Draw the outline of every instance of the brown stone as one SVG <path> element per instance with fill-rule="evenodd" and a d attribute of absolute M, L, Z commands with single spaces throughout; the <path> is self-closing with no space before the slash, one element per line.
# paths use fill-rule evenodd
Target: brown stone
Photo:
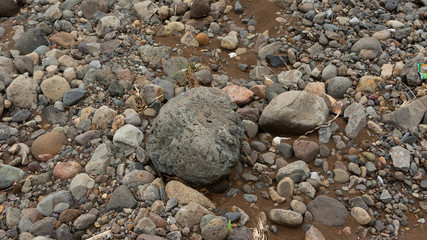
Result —
<path fill-rule="evenodd" d="M 11 0 L 1 0 L 0 3 L 0 17 L 11 17 L 18 13 L 20 9 L 18 5 L 15 1 Z"/>
<path fill-rule="evenodd" d="M 63 223 L 74 222 L 78 217 L 84 213 L 84 211 L 83 210 L 75 209 L 67 209 L 61 213 L 59 217 L 59 221 Z"/>
<path fill-rule="evenodd" d="M 321 82 L 314 82 L 312 83 L 308 83 L 304 89 L 304 91 L 312 93 L 318 96 L 321 96 L 326 93 L 325 90 L 325 83 Z"/>
<path fill-rule="evenodd" d="M 254 85 L 256 86 L 252 86 L 250 89 L 254 94 L 256 96 L 260 98 L 261 99 L 266 99 L 266 92 L 267 86 L 265 85 Z"/>
<path fill-rule="evenodd" d="M 39 155 L 44 154 L 49 154 L 56 155 L 62 147 L 64 142 L 66 142 L 66 135 L 63 133 L 57 131 L 53 131 L 42 135 L 37 138 L 33 143 L 31 148 L 31 152 L 36 159 L 39 160 Z"/>
<path fill-rule="evenodd" d="M 208 34 L 206 34 L 202 32 L 202 33 L 197 34 L 196 37 L 195 37 L 198 42 L 200 46 L 205 46 L 209 44 L 209 37 L 206 35 Z"/>
<path fill-rule="evenodd" d="M 74 38 L 70 33 L 64 32 L 60 32 L 53 35 L 48 39 L 53 42 L 64 48 L 72 48 L 75 46 L 75 42 Z"/>
<path fill-rule="evenodd" d="M 314 160 L 319 152 L 321 150 L 320 149 L 317 143 L 311 141 L 299 140 L 295 140 L 293 144 L 293 148 L 296 159 L 302 160 L 306 162 L 310 162 Z"/>

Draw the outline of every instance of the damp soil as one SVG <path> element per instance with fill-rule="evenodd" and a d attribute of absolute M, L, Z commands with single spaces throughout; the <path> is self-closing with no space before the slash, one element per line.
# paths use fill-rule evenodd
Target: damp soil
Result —
<path fill-rule="evenodd" d="M 279 208 L 282 209 L 290 209 L 290 203 L 293 199 L 288 197 L 284 203 L 274 206 L 274 202 L 270 199 L 263 198 L 261 192 L 264 191 L 268 192 L 268 187 L 259 188 L 254 186 L 255 191 L 251 194 L 257 195 L 258 201 L 256 204 L 249 203 L 243 199 L 243 192 L 241 188 L 244 184 L 254 185 L 256 183 L 246 182 L 240 179 L 233 183 L 231 187 L 240 189 L 240 193 L 231 198 L 227 198 L 224 193 L 211 193 L 207 194 L 208 198 L 212 200 L 217 206 L 217 211 L 232 211 L 232 206 L 237 206 L 246 212 L 251 219 L 247 225 L 248 227 L 253 228 L 257 226 L 255 219 L 258 218 L 261 211 L 265 213 L 267 217 L 270 210 Z M 372 235 L 368 233 L 366 237 L 362 238 L 362 233 L 355 233 L 359 225 L 350 214 L 346 221 L 342 226 L 327 226 L 314 220 L 306 223 L 316 226 L 327 239 L 371 239 Z M 267 233 L 269 240 L 300 240 L 305 238 L 305 233 L 301 227 L 297 228 L 286 227 L 275 224 L 268 220 L 267 225 L 275 225 L 278 230 L 277 234 Z M 398 239 L 422 239 L 423 230 L 416 221 L 417 219 L 416 215 L 412 213 L 407 213 L 408 221 L 408 226 L 400 226 L 406 230 L 403 235 L 401 232 Z M 341 198 L 353 198 L 364 194 L 357 189 L 355 194 L 350 194 L 341 188 L 347 184 L 334 183 L 324 190 L 316 193 L 316 196 L 323 195 L 336 198 L 334 191 L 338 189 L 344 194 Z M 354 141 L 358 146 L 360 142 L 366 140 L 373 142 L 377 141 L 377 136 L 371 133 L 367 129 L 363 129 Z M 345 155 L 339 156 L 337 151 L 336 155 L 325 158 L 328 162 L 329 168 L 332 172 L 335 162 L 341 160 L 346 166 L 349 160 L 344 160 Z M 339 131 L 334 135 L 339 135 L 344 136 L 344 130 L 346 123 L 342 116 L 335 120 L 339 127 Z M 317 133 L 312 133 L 303 139 L 319 143 Z M 323 168 L 314 166 L 313 161 L 309 165 L 309 169 L 323 174 Z M 248 166 L 243 168 L 243 174 L 248 172 L 257 175 L 257 171 Z M 296 140 L 300 137 L 298 136 L 292 136 L 288 135 L 283 137 L 292 138 L 284 142 L 291 144 Z M 312 199 L 304 194 L 298 195 L 303 198 L 306 206 Z M 343 229 L 348 226 L 351 230 L 351 236 L 343 234 Z M 321 144 L 327 146 L 331 151 L 335 146 L 332 140 L 327 144 Z M 295 157 L 284 159 L 289 163 L 296 161 Z M 374 209 L 380 212 L 381 219 L 384 219 L 385 212 Z M 271 170 L 273 176 L 275 176 L 278 170 Z M 376 176 L 371 177 L 367 176 L 367 180 L 373 180 Z M 273 185 L 276 186 L 277 184 L 273 177 Z M 350 209 L 348 203 L 342 202 Z"/>

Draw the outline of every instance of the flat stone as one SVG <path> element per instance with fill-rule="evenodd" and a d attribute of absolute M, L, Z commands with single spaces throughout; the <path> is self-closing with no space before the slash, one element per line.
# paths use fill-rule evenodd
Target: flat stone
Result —
<path fill-rule="evenodd" d="M 406 149 L 400 146 L 394 146 L 396 147 L 392 147 L 389 152 L 391 156 L 393 164 L 393 165 L 396 169 L 403 170 L 408 170 L 410 166 L 411 160 L 411 153 Z"/>
<path fill-rule="evenodd" d="M 210 209 L 214 209 L 216 208 L 212 201 L 196 190 L 189 187 L 178 181 L 172 180 L 166 184 L 165 190 L 167 195 L 169 199 L 175 198 L 178 199 L 178 203 L 182 205 L 189 204 L 190 202 L 194 202 L 199 204 L 206 208 Z"/>
<path fill-rule="evenodd" d="M 327 196 L 321 195 L 318 196 L 312 201 L 307 205 L 308 210 L 312 213 L 315 220 L 320 222 L 328 226 L 340 226 L 344 224 L 349 214 L 345 206 L 340 202 L 334 199 Z"/>

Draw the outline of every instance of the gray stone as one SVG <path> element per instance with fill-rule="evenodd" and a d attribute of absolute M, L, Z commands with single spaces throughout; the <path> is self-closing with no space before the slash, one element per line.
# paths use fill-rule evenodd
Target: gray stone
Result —
<path fill-rule="evenodd" d="M 360 131 L 367 125 L 367 121 L 365 115 L 364 106 L 359 103 L 354 103 L 345 109 L 344 114 L 344 118 L 348 118 L 348 122 L 345 128 L 345 132 L 346 136 L 353 139 L 356 138 Z"/>
<path fill-rule="evenodd" d="M 400 72 L 400 76 L 405 80 L 409 86 L 418 86 L 421 82 L 422 81 L 419 73 L 418 72 L 418 63 L 423 63 L 426 55 L 425 53 L 421 52 L 416 57 L 411 59 L 407 61 Z"/>
<path fill-rule="evenodd" d="M 385 123 L 396 125 L 406 130 L 411 130 L 417 128 L 421 122 L 426 111 L 427 107 L 427 96 L 419 98 L 412 102 L 403 106 L 391 113 L 383 115 L 383 119 Z"/>
<path fill-rule="evenodd" d="M 139 234 L 145 233 L 148 234 L 153 234 L 156 227 L 152 220 L 146 217 L 140 219 L 136 225 L 135 226 L 135 232 Z"/>
<path fill-rule="evenodd" d="M 385 3 L 385 9 L 387 9 L 389 11 L 393 11 L 397 9 L 399 2 L 399 0 L 386 0 Z"/>
<path fill-rule="evenodd" d="M 349 200 L 349 204 L 353 207 L 359 207 L 367 211 L 368 211 L 369 207 L 368 206 L 362 198 L 363 197 L 358 196 L 358 197 L 353 198 Z"/>
<path fill-rule="evenodd" d="M 94 153 L 85 167 L 85 172 L 91 175 L 102 174 L 104 174 L 110 162 L 110 158 L 114 156 L 113 155 L 110 148 L 105 144 L 101 144 L 96 148 Z"/>
<path fill-rule="evenodd" d="M 10 81 L 9 77 L 13 77 L 13 75 L 18 73 L 12 60 L 6 57 L 0 56 L 0 82 L 3 82 Z"/>
<path fill-rule="evenodd" d="M 249 227 L 242 226 L 242 227 L 233 228 L 233 230 L 229 232 L 227 237 L 226 240 L 253 240 L 253 235 L 251 229 L 247 228 Z"/>
<path fill-rule="evenodd" d="M 134 152 L 136 148 L 140 146 L 144 138 L 144 136 L 142 132 L 136 127 L 130 124 L 127 124 L 122 127 L 116 131 L 114 135 L 113 140 L 114 145 L 118 146 L 119 148 L 124 150 L 126 154 Z"/>
<path fill-rule="evenodd" d="M 265 60 L 267 55 L 273 54 L 279 50 L 282 46 L 282 42 L 281 41 L 277 41 L 269 44 L 265 46 L 260 49 L 259 48 L 258 54 L 258 58 L 261 60 Z"/>
<path fill-rule="evenodd" d="M 340 202 L 328 196 L 322 195 L 318 196 L 312 201 L 307 205 L 308 210 L 312 213 L 315 220 L 320 222 L 328 226 L 340 226 L 344 224 L 349 214 L 345 206 Z"/>
<path fill-rule="evenodd" d="M 262 81 L 264 75 L 268 75 L 271 74 L 271 70 L 269 68 L 262 66 L 257 66 L 251 70 L 249 74 L 249 78 L 252 80 L 257 81 Z"/>
<path fill-rule="evenodd" d="M 195 225 L 200 223 L 203 217 L 207 214 L 214 214 L 199 204 L 198 203 L 190 202 L 189 204 L 185 206 L 180 208 L 176 214 L 175 217 L 178 223 L 182 226 L 186 226 L 191 227 Z"/>
<path fill-rule="evenodd" d="M 189 64 L 188 60 L 186 58 L 182 57 L 173 57 L 164 62 L 163 66 L 163 70 L 168 77 L 177 80 L 179 80 L 185 77 L 184 73 L 180 70 L 186 69 Z"/>
<path fill-rule="evenodd" d="M 400 146 L 394 146 L 396 147 L 392 147 L 389 152 L 391 156 L 393 163 L 393 165 L 396 169 L 401 170 L 408 170 L 410 166 L 411 158 L 411 153 L 406 149 Z"/>
<path fill-rule="evenodd" d="M 6 224 L 9 229 L 10 229 L 14 226 L 18 225 L 20 217 L 21 211 L 20 209 L 11 207 L 7 207 L 6 210 Z"/>
<path fill-rule="evenodd" d="M 352 87 L 352 81 L 345 77 L 333 77 L 327 81 L 327 94 L 337 99 L 339 99 L 343 98 L 344 94 L 345 94 L 348 88 Z"/>
<path fill-rule="evenodd" d="M 322 72 L 322 80 L 325 81 L 326 81 L 337 76 L 337 69 L 335 65 L 331 64 L 330 64 L 324 68 Z"/>
<path fill-rule="evenodd" d="M 289 177 L 284 177 L 282 180 L 281 179 L 277 185 L 277 192 L 280 196 L 284 197 L 288 197 L 293 196 L 294 188 L 294 181 Z"/>
<path fill-rule="evenodd" d="M 227 226 L 221 218 L 214 218 L 200 230 L 203 237 L 203 239 L 210 240 L 222 240 L 226 238 L 229 232 Z"/>
<path fill-rule="evenodd" d="M 68 107 L 75 105 L 85 96 L 87 92 L 85 89 L 81 88 L 75 88 L 70 90 L 69 90 L 64 94 L 63 101 L 64 105 Z"/>
<path fill-rule="evenodd" d="M 266 131 L 277 134 L 303 134 L 308 131 L 313 129 L 318 126 L 325 123 L 328 119 L 329 111 L 327 106 L 323 99 L 309 92 L 295 91 L 289 91 L 281 94 L 274 98 L 264 110 L 261 115 L 259 123 Z"/>
<path fill-rule="evenodd" d="M 256 203 L 258 200 L 257 196 L 252 194 L 245 194 L 244 193 L 243 198 L 248 202 Z"/>
<path fill-rule="evenodd" d="M 80 2 L 81 4 L 82 0 L 66 0 L 63 4 L 62 6 L 63 10 L 73 10 L 75 6 L 77 6 Z"/>
<path fill-rule="evenodd" d="M 278 76 L 278 83 L 282 84 L 284 87 L 291 88 L 295 86 L 297 86 L 298 82 L 300 81 L 302 77 L 302 73 L 298 70 L 288 70 L 290 71 L 281 72 Z"/>
<path fill-rule="evenodd" d="M 39 31 L 40 30 L 34 29 L 29 29 L 29 30 L 23 33 L 15 43 L 14 48 L 16 50 L 20 51 L 20 55 L 25 55 L 30 53 L 40 46 L 49 46 L 49 43 L 44 34 Z"/>
<path fill-rule="evenodd" d="M 117 17 L 113 16 L 105 16 L 99 20 L 98 25 L 97 23 L 96 33 L 98 37 L 104 37 L 107 33 L 111 31 L 115 31 L 119 30 L 120 26 L 120 21 Z"/>
<path fill-rule="evenodd" d="M 276 148 L 283 156 L 283 157 L 287 158 L 291 158 L 294 154 L 292 145 L 291 145 L 287 143 L 281 143 L 277 145 Z"/>
<path fill-rule="evenodd" d="M 258 132 L 258 125 L 252 121 L 248 120 L 243 120 L 242 123 L 242 125 L 245 131 L 246 135 L 250 138 L 252 138 L 256 136 Z"/>
<path fill-rule="evenodd" d="M 145 63 L 149 63 L 150 66 L 155 66 L 162 63 L 162 59 L 165 58 L 169 58 L 170 54 L 168 48 L 163 46 L 159 47 L 155 47 L 150 45 L 145 45 L 138 48 L 138 50 L 142 59 Z"/>
<path fill-rule="evenodd" d="M 387 204 L 391 202 L 392 198 L 392 197 L 388 190 L 387 189 L 383 189 L 381 195 L 380 194 L 380 199 L 383 203 Z"/>
<path fill-rule="evenodd" d="M 32 59 L 30 57 L 26 56 L 16 56 L 14 60 L 14 64 L 19 73 L 23 73 L 28 72 L 31 76 L 33 73 L 34 67 L 34 63 Z"/>
<path fill-rule="evenodd" d="M 85 214 L 83 214 L 78 217 L 74 222 L 73 224 L 75 228 L 79 230 L 83 230 L 91 226 L 96 220 L 96 215 L 89 213 Z"/>
<path fill-rule="evenodd" d="M 74 206 L 74 202 L 72 197 L 69 191 L 63 190 L 57 192 L 51 193 L 43 198 L 37 205 L 37 210 L 41 215 L 46 216 L 50 216 L 52 215 L 54 206 L 60 203 L 68 203 L 70 206 Z"/>
<path fill-rule="evenodd" d="M 271 2 L 283 8 L 289 8 L 292 4 L 295 1 L 291 0 L 268 0 Z"/>
<path fill-rule="evenodd" d="M 25 174 L 20 168 L 12 167 L 14 166 L 5 165 L 0 163 L 0 190 L 2 190 L 11 187 L 13 183 L 15 183 L 23 179 L 23 178 Z"/>
<path fill-rule="evenodd" d="M 22 122 L 26 120 L 30 117 L 31 113 L 29 110 L 22 110 L 18 112 L 13 115 L 11 121 L 14 122 Z"/>
<path fill-rule="evenodd" d="M 300 160 L 293 162 L 279 169 L 277 174 L 276 177 L 276 181 L 279 182 L 284 178 L 286 177 L 290 177 L 294 182 L 294 183 L 298 183 L 305 180 L 309 177 L 310 173 L 307 163 L 301 160 Z"/>
<path fill-rule="evenodd" d="M 212 83 L 213 79 L 212 73 L 208 70 L 207 69 L 203 69 L 194 73 L 194 78 L 200 83 L 205 86 L 208 86 Z"/>
<path fill-rule="evenodd" d="M 136 16 L 140 19 L 141 19 L 145 22 L 149 22 L 151 21 L 153 17 L 159 9 L 159 7 L 154 3 L 150 1 L 141 1 L 143 2 L 139 2 L 133 5 L 133 8 L 136 13 Z"/>
<path fill-rule="evenodd" d="M 301 193 L 305 194 L 311 198 L 314 199 L 316 192 L 315 188 L 308 182 L 303 182 L 299 184 L 299 188 L 301 192 Z"/>
<path fill-rule="evenodd" d="M 55 107 L 51 105 L 49 105 L 43 109 L 43 114 L 45 118 L 51 125 L 55 125 L 58 124 L 61 126 L 65 126 L 68 121 L 68 117 L 66 116 L 65 112 L 61 112 L 60 110 Z"/>
<path fill-rule="evenodd" d="M 111 195 L 110 199 L 106 206 L 106 210 L 109 211 L 113 210 L 118 212 L 123 210 L 123 208 L 133 208 L 135 207 L 137 202 L 127 186 L 123 185 L 121 185 L 115 189 Z"/>
<path fill-rule="evenodd" d="M 23 214 L 19 220 L 19 222 L 18 227 L 21 232 L 28 232 L 30 228 L 32 223 L 33 223 L 31 219 L 31 215 L 27 214 Z"/>
<path fill-rule="evenodd" d="M 155 167 L 164 173 L 177 176 L 184 180 L 194 184 L 207 185 L 214 183 L 224 176 L 230 173 L 230 169 L 238 160 L 244 132 L 239 118 L 235 112 L 231 110 L 229 97 L 220 89 L 202 87 L 193 89 L 174 98 L 161 108 L 160 112 L 154 122 L 147 140 L 147 150 Z"/>
<path fill-rule="evenodd" d="M 46 217 L 32 224 L 29 231 L 32 235 L 37 236 L 44 236 L 48 235 L 49 236 L 53 234 L 57 221 L 57 219 L 53 217 Z"/>
<path fill-rule="evenodd" d="M 288 226 L 293 227 L 297 227 L 301 225 L 303 221 L 303 216 L 299 213 L 295 212 L 291 210 L 277 209 L 272 209 L 269 213 L 269 218 L 271 221 L 280 225 Z"/>
<path fill-rule="evenodd" d="M 73 238 L 73 234 L 71 232 L 70 228 L 65 224 L 61 224 L 61 226 L 56 229 L 55 235 L 55 239 L 62 240 L 71 239 Z"/>
<path fill-rule="evenodd" d="M 366 37 L 359 40 L 351 47 L 351 51 L 354 52 L 358 52 L 362 50 L 372 50 L 378 53 L 382 52 L 382 47 L 380 42 L 375 38 L 370 37 Z"/>

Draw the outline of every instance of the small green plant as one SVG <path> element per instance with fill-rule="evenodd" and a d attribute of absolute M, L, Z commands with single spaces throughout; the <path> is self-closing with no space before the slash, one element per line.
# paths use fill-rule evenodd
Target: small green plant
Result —
<path fill-rule="evenodd" d="M 178 75 L 178 80 L 177 78 L 178 86 L 180 87 L 189 86 L 190 88 L 199 87 L 200 85 L 196 79 L 195 80 L 194 73 L 199 70 L 200 66 L 199 64 L 191 63 L 186 65 L 185 67 L 178 71 L 175 71 L 174 75 L 171 77 L 176 78 L 174 77 Z M 179 68 L 181 68 L 181 66 L 179 63 Z"/>
<path fill-rule="evenodd" d="M 232 227 L 231 220 L 229 219 L 227 227 L 228 227 L 228 231 L 231 231 Z"/>

